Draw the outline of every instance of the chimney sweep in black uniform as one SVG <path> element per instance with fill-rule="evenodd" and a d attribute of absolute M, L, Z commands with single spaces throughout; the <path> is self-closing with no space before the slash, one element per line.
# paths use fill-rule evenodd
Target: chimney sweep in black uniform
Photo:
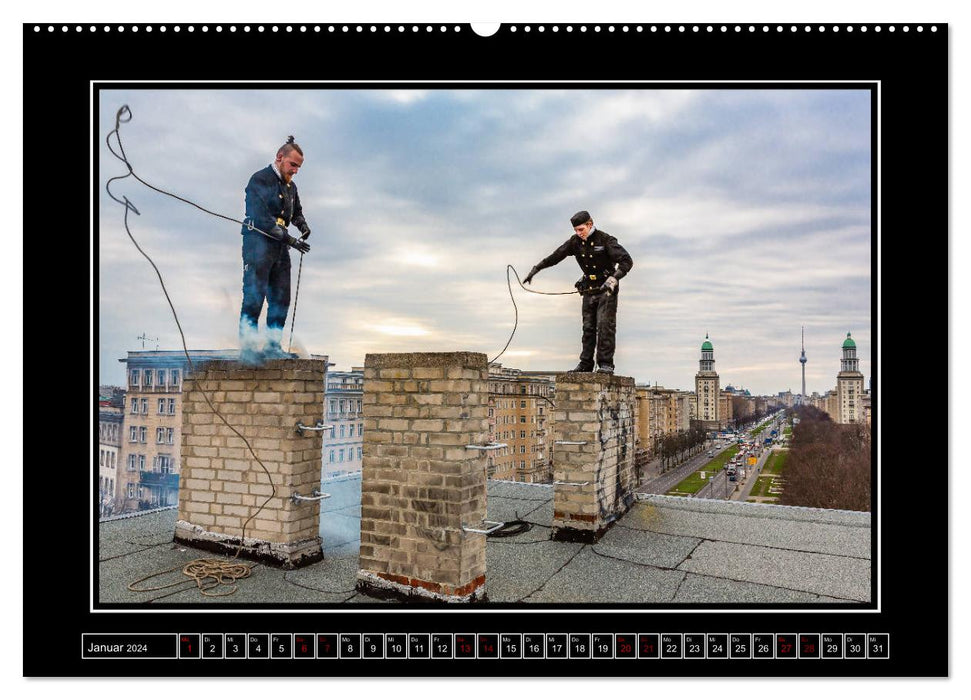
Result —
<path fill-rule="evenodd" d="M 584 274 L 576 284 L 582 298 L 582 346 L 579 363 L 573 372 L 590 372 L 594 370 L 594 358 L 596 350 L 597 372 L 611 375 L 614 371 L 617 301 L 619 293 L 618 280 L 625 276 L 633 266 L 632 258 L 614 237 L 594 227 L 591 215 L 586 211 L 580 211 L 570 218 L 576 234 L 560 246 L 549 256 L 534 266 L 523 282 L 527 285 L 540 270 L 556 265 L 568 256 L 574 256 Z"/>
<path fill-rule="evenodd" d="M 240 341 L 240 360 L 254 365 L 264 359 L 294 357 L 281 349 L 282 336 L 290 302 L 291 274 L 290 246 L 302 253 L 308 252 L 310 247 L 306 240 L 311 232 L 303 214 L 297 188 L 292 179 L 304 162 L 304 153 L 291 135 L 287 142 L 278 150 L 274 162 L 251 176 L 245 190 L 246 225 L 242 226 L 243 290 L 239 329 Z M 265 347 L 259 348 L 258 321 L 265 299 L 267 306 Z M 285 229 L 292 224 L 303 234 L 299 239 L 290 236 Z"/>

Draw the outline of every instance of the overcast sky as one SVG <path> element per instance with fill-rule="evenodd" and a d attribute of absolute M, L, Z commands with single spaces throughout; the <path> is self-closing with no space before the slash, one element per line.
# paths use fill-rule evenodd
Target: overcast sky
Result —
<path fill-rule="evenodd" d="M 846 333 L 852 331 L 866 379 L 871 373 L 871 262 L 870 97 L 859 90 L 407 90 L 150 90 L 104 90 L 99 96 L 101 135 L 110 133 L 118 107 L 129 104 L 134 118 L 121 129 L 122 142 L 135 171 L 147 181 L 233 218 L 242 218 L 244 188 L 252 172 L 266 166 L 290 133 L 303 148 L 307 160 L 295 180 L 312 233 L 302 269 L 293 350 L 328 355 L 340 370 L 362 365 L 367 352 L 478 351 L 495 358 L 513 331 L 514 311 L 506 285 L 507 263 L 522 275 L 572 234 L 569 216 L 587 208 L 598 227 L 617 237 L 634 259 L 634 268 L 622 282 L 618 316 L 617 373 L 671 388 L 692 389 L 706 332 L 711 340 L 721 381 L 761 394 L 800 389 L 800 328 L 805 325 L 808 392 L 833 389 Z M 240 226 L 212 217 L 127 179 L 112 185 L 116 196 L 128 196 L 142 215 L 129 217 L 133 235 L 161 269 L 191 349 L 236 348 L 241 288 Z M 124 383 L 122 358 L 152 336 L 145 349 L 181 349 L 178 332 L 154 272 L 125 234 L 122 208 L 102 193 L 98 225 L 98 323 L 101 383 Z M 576 365 L 580 342 L 580 297 L 528 295 L 514 283 L 520 325 L 500 363 L 525 369 L 566 370 Z M 533 289 L 569 292 L 581 272 L 573 259 L 537 274 Z M 124 169 L 101 141 L 101 186 Z M 300 255 L 293 253 L 293 287 Z"/>

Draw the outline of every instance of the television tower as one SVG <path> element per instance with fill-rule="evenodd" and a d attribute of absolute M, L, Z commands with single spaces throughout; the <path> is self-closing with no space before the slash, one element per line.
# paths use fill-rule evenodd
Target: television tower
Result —
<path fill-rule="evenodd" d="M 806 395 L 805 368 L 807 360 L 805 353 L 804 338 L 804 327 L 802 327 L 802 348 L 801 355 L 799 361 L 802 366 L 802 396 L 805 397 Z"/>

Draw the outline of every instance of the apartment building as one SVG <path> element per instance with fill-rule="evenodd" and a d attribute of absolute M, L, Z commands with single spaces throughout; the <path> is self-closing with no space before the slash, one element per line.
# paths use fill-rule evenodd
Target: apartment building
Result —
<path fill-rule="evenodd" d="M 116 509 L 118 474 L 118 467 L 121 462 L 121 442 L 123 427 L 123 414 L 120 408 L 108 406 L 99 406 L 99 446 L 98 469 L 99 479 L 98 494 L 99 516 L 103 517 L 113 514 Z"/>
<path fill-rule="evenodd" d="M 544 373 L 527 373 L 517 369 L 505 368 L 498 362 L 489 366 L 489 438 L 491 443 L 500 443 L 507 446 L 488 452 L 487 472 L 488 478 L 531 483 L 548 483 L 552 482 L 553 420 L 553 405 L 555 397 L 555 375 Z"/>
<path fill-rule="evenodd" d="M 322 477 L 334 477 L 361 471 L 362 467 L 363 433 L 363 367 L 353 367 L 351 371 L 328 371 L 325 376 L 324 409 L 324 422 L 331 427 L 323 435 L 322 458 Z"/>
<path fill-rule="evenodd" d="M 177 505 L 179 486 L 183 380 L 191 367 L 207 360 L 238 360 L 238 350 L 190 351 L 188 359 L 183 351 L 129 351 L 128 356 L 118 360 L 127 366 L 127 382 L 116 484 L 116 513 L 154 507 Z"/>
<path fill-rule="evenodd" d="M 670 389 L 655 385 L 656 386 L 636 386 L 635 391 L 638 408 L 637 415 L 637 431 L 639 446 L 650 456 L 656 448 L 657 440 L 666 435 L 687 432 L 694 416 L 695 396 L 693 392 Z"/>

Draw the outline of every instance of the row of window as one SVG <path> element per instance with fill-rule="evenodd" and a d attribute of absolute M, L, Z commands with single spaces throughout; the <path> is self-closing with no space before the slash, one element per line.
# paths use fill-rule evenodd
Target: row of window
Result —
<path fill-rule="evenodd" d="M 516 416 L 504 415 L 498 417 L 496 423 L 499 424 L 505 424 L 516 423 Z M 519 416 L 519 423 L 527 423 L 527 417 L 524 413 Z M 537 418 L 534 414 L 529 422 L 536 424 Z M 493 409 L 489 409 L 489 416 L 490 418 L 494 417 Z"/>
<path fill-rule="evenodd" d="M 548 394 L 549 385 L 520 384 L 518 393 L 522 395 L 539 395 L 544 396 Z M 517 393 L 515 387 L 506 382 L 490 383 L 490 393 L 497 394 L 513 394 Z"/>
<path fill-rule="evenodd" d="M 516 439 L 516 431 L 502 431 L 497 433 L 496 431 L 495 438 L 499 440 L 512 439 Z M 524 440 L 527 436 L 527 431 L 521 430 L 519 433 L 519 438 Z M 531 431 L 528 436 L 535 438 L 536 436 L 536 431 Z"/>
<path fill-rule="evenodd" d="M 341 448 L 337 450 L 335 455 L 335 449 L 329 450 L 329 462 L 332 463 L 345 461 L 345 448 Z M 354 455 L 354 448 L 346 448 L 346 457 L 348 461 L 352 460 Z M 362 448 L 357 446 L 356 450 L 357 460 L 362 460 Z"/>
<path fill-rule="evenodd" d="M 175 472 L 175 460 L 169 455 L 157 455 L 153 457 L 152 466 L 152 470 L 166 474 Z M 145 471 L 146 467 L 146 456 L 143 454 L 128 454 L 127 467 L 128 471 Z"/>
<path fill-rule="evenodd" d="M 339 426 L 339 437 L 342 438 L 355 436 L 355 425 L 342 425 Z M 363 423 L 357 423 L 357 437 L 363 437 Z M 337 437 L 337 428 L 332 426 L 330 430 L 330 438 L 333 439 Z M 350 430 L 346 430 L 347 427 Z"/>
<path fill-rule="evenodd" d="M 129 385 L 132 387 L 139 387 L 148 388 L 153 386 L 164 387 L 167 385 L 173 387 L 178 387 L 181 379 L 181 370 L 177 369 L 165 370 L 166 369 L 153 370 L 147 369 L 143 370 L 135 369 L 129 370 Z"/>
<path fill-rule="evenodd" d="M 114 492 L 114 486 L 115 482 L 113 478 L 103 477 L 99 477 L 99 494 L 102 501 L 113 496 Z"/>
<path fill-rule="evenodd" d="M 503 409 L 516 408 L 516 400 L 499 400 L 494 402 L 495 408 Z M 524 399 L 519 401 L 519 408 L 527 408 L 527 401 Z M 538 409 L 542 414 L 542 406 Z"/>
<path fill-rule="evenodd" d="M 494 452 L 493 457 L 505 457 L 517 453 L 515 446 L 511 447 L 507 446 Z M 532 452 L 541 453 L 544 449 L 544 445 L 540 444 L 532 444 L 529 449 L 528 452 Z M 523 444 L 519 446 L 518 453 L 523 454 L 527 453 L 527 445 Z M 538 455 L 542 459 L 542 454 Z"/>
<path fill-rule="evenodd" d="M 117 453 L 113 451 L 107 451 L 102 449 L 100 452 L 100 466 L 112 469 L 116 468 L 116 457 Z"/>
<path fill-rule="evenodd" d="M 148 415 L 149 411 L 148 398 L 130 398 L 130 413 L 134 415 Z M 176 409 L 175 398 L 158 398 L 157 411 L 158 415 L 175 415 Z"/>
<path fill-rule="evenodd" d="M 362 400 L 360 399 L 355 400 L 351 399 L 329 399 L 329 411 L 332 413 L 352 411 L 362 412 Z"/>
<path fill-rule="evenodd" d="M 174 428 L 170 427 L 158 427 L 156 430 L 156 444 L 174 444 Z M 129 431 L 129 442 L 147 444 L 147 428 L 144 426 L 130 426 Z"/>
<path fill-rule="evenodd" d="M 329 381 L 326 385 L 326 389 L 328 393 L 337 392 L 347 392 L 362 391 L 363 384 L 363 380 L 357 379 L 359 380 L 350 379 L 352 380 L 338 381 Z"/>
<path fill-rule="evenodd" d="M 99 442 L 112 443 L 118 443 L 120 436 L 120 429 L 121 425 L 118 423 L 99 423 Z"/>

